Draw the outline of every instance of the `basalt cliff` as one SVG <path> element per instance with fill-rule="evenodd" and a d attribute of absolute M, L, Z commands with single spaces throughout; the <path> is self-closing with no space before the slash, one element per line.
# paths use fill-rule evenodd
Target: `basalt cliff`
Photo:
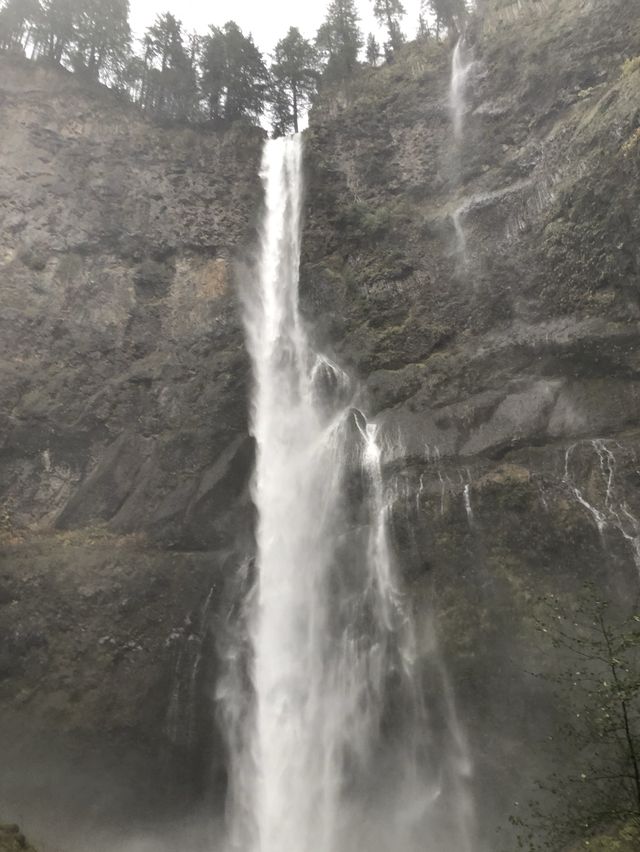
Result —
<path fill-rule="evenodd" d="M 464 108 L 455 134 L 451 87 L 452 44 L 408 43 L 392 64 L 361 70 L 349 84 L 321 93 L 305 133 L 306 200 L 301 277 L 301 302 L 317 345 L 360 382 L 359 404 L 379 425 L 387 449 L 385 475 L 397 493 L 391 521 L 394 550 L 415 609 L 436 608 L 441 649 L 473 758 L 473 785 L 484 847 L 498 850 L 495 830 L 529 794 L 553 751 L 547 740 L 561 710 L 531 671 L 552 665 L 537 639 L 531 604 L 545 590 L 571 594 L 589 579 L 605 585 L 622 600 L 636 595 L 640 562 L 640 13 L 633 0 L 528 0 L 510 4 L 488 1 L 465 33 Z M 253 442 L 248 432 L 248 369 L 237 292 L 250 269 L 261 199 L 258 169 L 264 132 L 241 124 L 217 131 L 151 123 L 109 91 L 90 87 L 65 72 L 0 56 L 0 507 L 0 817 L 20 820 L 46 848 L 81 849 L 90 830 L 96 852 L 115 824 L 144 827 L 223 807 L 226 755 L 215 712 L 225 638 L 235 617 L 238 587 L 251 571 Z"/>

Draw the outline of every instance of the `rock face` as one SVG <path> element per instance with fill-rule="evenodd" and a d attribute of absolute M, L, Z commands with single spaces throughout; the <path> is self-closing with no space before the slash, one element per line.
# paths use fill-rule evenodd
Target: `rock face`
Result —
<path fill-rule="evenodd" d="M 596 3 L 561 0 L 549 3 L 486 4 L 486 18 L 472 22 L 463 45 L 468 68 L 461 137 L 455 140 L 450 102 L 451 48 L 431 42 L 409 46 L 394 64 L 368 71 L 347 88 L 327 93 L 312 115 L 307 141 L 308 203 L 302 284 L 308 316 L 319 320 L 318 337 L 342 365 L 362 379 L 364 407 L 383 424 L 390 447 L 388 474 L 398 489 L 394 538 L 418 606 L 438 611 L 443 646 L 474 755 L 476 787 L 486 848 L 495 850 L 494 813 L 505 816 L 531 795 L 530 780 L 544 775 L 545 736 L 553 730 L 555 708 L 546 689 L 526 673 L 546 668 L 532 618 L 535 599 L 546 591 L 573 592 L 590 577 L 621 597 L 636 596 L 640 526 L 640 490 L 636 464 L 640 447 L 640 251 L 640 62 L 640 12 L 629 0 Z"/>
<path fill-rule="evenodd" d="M 246 361 L 231 280 L 232 265 L 242 247 L 250 244 L 260 197 L 258 170 L 263 131 L 241 125 L 220 133 L 153 125 L 105 89 L 89 90 L 69 73 L 0 57 L 0 282 L 0 478 L 2 497 L 0 573 L 0 708 L 3 767 L 0 797 L 8 813 L 39 812 L 47 824 L 77 796 L 83 812 L 129 808 L 140 815 L 146 801 L 191 799 L 204 776 L 220 773 L 221 752 L 211 766 L 203 751 L 212 738 L 210 717 L 202 727 L 196 706 L 204 707 L 206 601 L 221 604 L 221 573 L 233 568 L 237 531 L 246 527 L 251 511 L 246 491 L 253 450 L 247 434 Z M 41 781 L 67 763 L 79 780 L 72 794 L 56 783 L 44 800 Z"/>
<path fill-rule="evenodd" d="M 531 615 L 536 595 L 546 590 L 572 592 L 591 577 L 622 598 L 636 587 L 640 544 L 640 360 L 640 62 L 640 20 L 634 0 L 556 0 L 507 4 L 489 1 L 466 35 L 467 80 L 461 139 L 455 140 L 449 101 L 451 45 L 409 44 L 391 65 L 361 71 L 346 89 L 324 93 L 307 131 L 307 210 L 301 285 L 304 305 L 320 344 L 362 382 L 361 405 L 380 422 L 388 444 L 387 478 L 398 494 L 393 519 L 394 544 L 418 613 L 436 610 L 442 645 L 475 761 L 474 783 L 484 846 L 495 852 L 494 832 L 545 766 L 544 738 L 556 722 L 547 691 L 525 673 L 553 665 L 535 638 Z M 228 583 L 251 548 L 251 506 L 247 491 L 254 449 L 247 435 L 246 361 L 231 280 L 233 260 L 251 244 L 260 197 L 257 167 L 263 133 L 241 126 L 219 133 L 150 124 L 108 92 L 88 90 L 70 74 L 0 58 L 0 285 L 2 289 L 0 376 L 0 726 L 4 733 L 0 804 L 47 826 L 79 800 L 92 820 L 143 818 L 196 799 L 203 788 L 224 784 L 224 755 L 211 720 L 208 686 L 216 676 L 212 634 L 224 630 Z M 77 781 L 43 804 L 63 765 Z"/>

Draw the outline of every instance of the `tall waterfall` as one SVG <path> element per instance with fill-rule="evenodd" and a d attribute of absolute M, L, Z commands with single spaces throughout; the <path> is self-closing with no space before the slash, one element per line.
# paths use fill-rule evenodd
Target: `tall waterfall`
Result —
<path fill-rule="evenodd" d="M 436 738 L 424 701 L 416 632 L 396 575 L 387 523 L 395 494 L 382 477 L 382 455 L 377 430 L 353 404 L 356 391 L 347 375 L 328 358 L 313 350 L 299 312 L 298 295 L 302 193 L 302 141 L 297 136 L 266 143 L 262 167 L 265 208 L 257 273 L 243 295 L 245 328 L 254 374 L 252 429 L 258 447 L 253 496 L 257 512 L 256 582 L 246 605 L 247 678 L 231 678 L 226 697 L 231 751 L 230 848 L 244 852 L 418 852 L 469 852 L 469 803 L 463 790 L 468 761 L 452 706 L 451 692 L 442 672 L 434 676 L 435 688 L 447 722 Z"/>
<path fill-rule="evenodd" d="M 467 56 L 465 37 L 461 35 L 457 41 L 452 54 L 449 93 L 449 108 L 453 131 L 453 145 L 451 150 L 453 158 L 453 179 L 455 186 L 460 182 L 462 146 L 466 103 L 465 98 L 467 79 L 473 63 Z M 452 213 L 452 221 L 454 227 L 459 268 L 464 272 L 468 266 L 467 241 L 464 225 L 465 205 L 464 203 Z"/>
<path fill-rule="evenodd" d="M 464 34 L 457 41 L 452 54 L 449 99 L 449 104 L 452 120 L 455 141 L 461 140 L 463 132 L 464 116 L 466 107 L 465 98 L 465 91 L 467 79 L 472 63 L 466 56 L 466 44 Z"/>

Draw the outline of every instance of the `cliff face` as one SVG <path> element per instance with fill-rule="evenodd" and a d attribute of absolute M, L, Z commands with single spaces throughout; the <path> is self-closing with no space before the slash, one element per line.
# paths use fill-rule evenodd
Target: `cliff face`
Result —
<path fill-rule="evenodd" d="M 640 15 L 634 2 L 487 3 L 487 17 L 468 31 L 462 59 L 469 63 L 461 135 L 455 139 L 450 101 L 451 49 L 434 43 L 408 47 L 393 65 L 370 71 L 349 88 L 328 94 L 312 115 L 308 141 L 308 209 L 302 284 L 308 316 L 320 319 L 319 336 L 345 367 L 360 376 L 369 411 L 383 425 L 389 446 L 388 476 L 398 490 L 394 520 L 395 543 L 416 601 L 438 611 L 443 645 L 475 756 L 476 789 L 489 849 L 495 847 L 491 814 L 513 812 L 513 802 L 529 799 L 531 779 L 544 774 L 545 736 L 554 730 L 556 707 L 541 682 L 525 674 L 548 667 L 532 618 L 536 598 L 546 592 L 574 592 L 587 578 L 608 585 L 612 596 L 635 596 L 640 525 L 639 435 L 640 252 L 640 69 L 630 59 L 640 54 Z"/>
<path fill-rule="evenodd" d="M 476 793 L 490 850 L 494 823 L 504 819 L 545 760 L 538 746 L 555 722 L 547 691 L 524 673 L 546 666 L 530 617 L 534 596 L 546 590 L 572 591 L 593 577 L 621 597 L 636 585 L 640 535 L 639 423 L 640 261 L 640 68 L 640 24 L 634 0 L 491 3 L 466 36 L 467 76 L 462 134 L 455 138 L 449 101 L 451 47 L 432 43 L 407 46 L 393 65 L 364 71 L 345 89 L 323 95 L 306 134 L 308 185 L 301 289 L 316 337 L 362 384 L 363 407 L 380 422 L 389 446 L 387 474 L 398 495 L 393 516 L 394 544 L 418 611 L 437 610 L 442 645 L 474 756 Z M 0 804 L 45 825 L 57 824 L 79 802 L 90 820 L 144 817 L 181 798 L 192 802 L 200 782 L 224 784 L 224 757 L 211 720 L 209 685 L 216 675 L 211 633 L 222 631 L 226 584 L 251 546 L 251 508 L 247 491 L 253 451 L 247 433 L 246 362 L 232 282 L 233 257 L 251 244 L 259 202 L 258 163 L 263 133 L 242 126 L 218 133 L 152 125 L 105 90 L 89 91 L 70 75 L 0 58 L 0 324 L 0 712 L 3 765 Z M 62 771 L 76 783 L 43 801 Z"/>
<path fill-rule="evenodd" d="M 67 73 L 0 58 L 0 285 L 0 488 L 2 495 L 0 574 L 0 699 L 2 771 L 0 799 L 13 814 L 41 812 L 48 825 L 76 796 L 80 814 L 128 805 L 140 814 L 147 799 L 192 797 L 190 783 L 209 759 L 197 757 L 212 737 L 210 720 L 198 717 L 203 687 L 207 597 L 221 599 L 219 578 L 251 507 L 245 493 L 253 449 L 247 436 L 246 361 L 229 271 L 236 252 L 250 243 L 260 196 L 258 168 L 263 132 L 242 126 L 220 133 L 153 125 L 104 89 L 89 90 Z M 47 796 L 40 795 L 44 778 L 77 776 L 71 791 L 55 783 Z"/>

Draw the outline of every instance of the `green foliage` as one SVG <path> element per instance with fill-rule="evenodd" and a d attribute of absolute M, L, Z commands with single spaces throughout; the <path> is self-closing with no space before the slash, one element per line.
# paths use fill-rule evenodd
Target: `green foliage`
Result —
<path fill-rule="evenodd" d="M 182 119 L 189 118 L 195 110 L 197 98 L 196 78 L 193 63 L 185 47 L 182 25 L 172 14 L 167 13 L 157 16 L 153 25 L 147 29 L 143 42 L 144 52 L 140 85 L 140 97 L 142 106 L 146 109 L 167 117 Z"/>
<path fill-rule="evenodd" d="M 386 207 L 373 208 L 362 202 L 354 202 L 341 210 L 338 216 L 337 224 L 340 231 L 348 231 L 349 239 L 355 242 L 370 242 L 385 236 L 390 229 L 391 221 L 391 213 Z"/>
<path fill-rule="evenodd" d="M 268 91 L 269 76 L 264 61 L 251 36 L 245 36 L 236 23 L 230 20 L 222 28 L 210 27 L 210 33 L 204 38 L 200 65 L 200 77 L 202 92 L 208 104 L 209 117 L 213 119 L 220 118 L 231 121 L 243 118 L 257 119 L 263 112 Z"/>
<path fill-rule="evenodd" d="M 316 46 L 324 66 L 324 77 L 329 81 L 341 80 L 350 76 L 356 68 L 358 53 L 363 43 L 362 33 L 359 28 L 359 18 L 354 0 L 331 0 L 325 19 L 316 36 Z"/>
<path fill-rule="evenodd" d="M 558 675 L 543 677 L 554 684 L 559 703 L 568 707 L 567 716 L 557 739 L 560 748 L 568 747 L 568 755 L 557 755 L 562 764 L 555 773 L 538 784 L 542 800 L 530 803 L 528 816 L 511 818 L 511 822 L 520 829 L 519 848 L 530 851 L 567 849 L 571 843 L 583 844 L 572 848 L 612 850 L 623 846 L 597 844 L 595 840 L 606 825 L 625 825 L 637 832 L 640 821 L 640 614 L 622 617 L 612 612 L 612 606 L 587 586 L 577 604 L 569 606 L 556 596 L 547 596 L 540 601 L 535 619 L 539 631 L 558 657 L 561 666 Z"/>
<path fill-rule="evenodd" d="M 38 0 L 7 0 L 0 9 L 0 48 L 5 49 L 16 49 L 22 51 L 26 46 L 33 28 L 38 20 L 41 11 Z"/>
<path fill-rule="evenodd" d="M 380 47 L 374 35 L 370 33 L 367 38 L 366 51 L 366 57 L 369 64 L 375 67 L 378 63 L 381 54 Z"/>
<path fill-rule="evenodd" d="M 636 56 L 625 61 L 622 66 L 622 76 L 629 76 L 640 69 L 640 56 Z"/>
<path fill-rule="evenodd" d="M 405 9 L 400 0 L 373 0 L 374 6 L 374 14 L 379 23 L 387 28 L 388 40 L 385 46 L 387 52 L 395 50 L 403 44 L 404 38 L 400 26 L 400 18 L 405 15 Z"/>
<path fill-rule="evenodd" d="M 428 11 L 433 15 L 436 21 L 436 34 L 439 35 L 441 26 L 445 26 L 448 30 L 460 31 L 462 24 L 467 15 L 467 9 L 466 0 L 424 0 L 423 5 L 423 12 Z"/>
<path fill-rule="evenodd" d="M 83 0 L 79 7 L 75 20 L 75 31 L 73 43 L 72 62 L 75 68 L 85 70 L 96 80 L 105 72 L 109 75 L 115 74 L 125 63 L 130 49 L 131 35 L 128 21 L 129 9 L 128 0 Z"/>
<path fill-rule="evenodd" d="M 316 89 L 318 76 L 316 51 L 310 43 L 304 39 L 297 28 L 292 27 L 284 38 L 277 43 L 274 54 L 274 59 L 271 69 L 272 82 L 271 107 L 273 119 L 274 135 L 282 135 L 291 130 L 298 133 L 300 111 L 308 106 Z"/>
<path fill-rule="evenodd" d="M 260 52 L 255 45 L 251 36 L 245 36 L 237 24 L 231 21 L 224 25 L 225 46 L 224 57 L 224 80 L 225 97 L 224 116 L 228 121 L 247 117 L 256 118 L 263 113 L 267 91 L 268 79 L 267 70 Z"/>

